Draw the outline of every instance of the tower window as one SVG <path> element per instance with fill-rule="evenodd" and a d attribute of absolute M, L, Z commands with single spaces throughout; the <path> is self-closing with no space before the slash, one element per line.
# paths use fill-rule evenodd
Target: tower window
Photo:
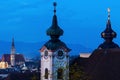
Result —
<path fill-rule="evenodd" d="M 48 69 L 46 67 L 45 72 L 45 79 L 48 79 Z"/>
<path fill-rule="evenodd" d="M 48 51 L 45 51 L 45 54 L 43 55 L 48 56 Z"/>
<path fill-rule="evenodd" d="M 45 59 L 48 59 L 48 51 L 45 51 L 44 56 Z"/>
<path fill-rule="evenodd" d="M 59 79 L 63 79 L 63 69 L 59 68 L 57 72 L 57 78 Z"/>

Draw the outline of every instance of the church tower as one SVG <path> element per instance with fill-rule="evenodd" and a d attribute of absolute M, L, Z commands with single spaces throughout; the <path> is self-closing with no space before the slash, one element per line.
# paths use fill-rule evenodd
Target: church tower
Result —
<path fill-rule="evenodd" d="M 117 35 L 118 34 L 114 31 L 113 30 L 111 26 L 110 17 L 110 8 L 108 8 L 108 18 L 106 26 L 106 29 L 101 33 L 101 37 L 104 38 L 105 42 L 104 40 L 104 44 L 103 42 L 98 48 L 99 49 L 106 49 L 115 48 L 119 48 L 119 46 L 112 41 L 114 37 L 115 39 Z"/>
<path fill-rule="evenodd" d="M 13 37 L 12 42 L 11 53 L 10 57 L 11 61 L 11 66 L 14 67 L 15 65 L 15 47 L 14 43 L 14 39 Z"/>
<path fill-rule="evenodd" d="M 69 80 L 69 56 L 68 52 L 71 50 L 66 46 L 67 45 L 58 38 L 63 35 L 63 30 L 58 26 L 56 12 L 56 4 L 54 1 L 54 13 L 51 27 L 49 28 L 48 29 L 46 32 L 47 35 L 50 36 L 51 39 L 43 45 L 44 46 L 40 49 L 41 55 L 41 80 Z"/>

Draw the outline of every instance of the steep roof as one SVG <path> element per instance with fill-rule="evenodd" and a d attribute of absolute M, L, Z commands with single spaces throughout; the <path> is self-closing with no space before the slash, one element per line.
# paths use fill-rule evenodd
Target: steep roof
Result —
<path fill-rule="evenodd" d="M 5 62 L 9 62 L 7 63 L 10 64 L 10 54 L 3 54 L 2 57 L 1 61 Z"/>
<path fill-rule="evenodd" d="M 119 49 L 115 49 L 115 48 L 113 49 L 101 49 L 101 50 L 99 49 L 95 50 L 90 57 L 89 60 L 86 70 L 86 74 L 87 73 L 89 78 L 91 78 L 88 80 L 119 80 L 120 78 L 120 72 L 119 74 L 120 70 L 120 47 Z"/>
<path fill-rule="evenodd" d="M 21 54 L 15 54 L 15 62 L 25 62 L 24 56 Z M 2 59 L 1 61 L 8 62 L 8 64 L 11 64 L 10 58 L 10 54 L 3 54 Z"/>

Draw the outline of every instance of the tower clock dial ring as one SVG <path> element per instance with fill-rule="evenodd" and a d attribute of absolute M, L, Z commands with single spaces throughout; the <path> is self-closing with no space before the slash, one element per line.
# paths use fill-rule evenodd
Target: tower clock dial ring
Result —
<path fill-rule="evenodd" d="M 44 56 L 45 59 L 48 59 L 48 51 L 45 51 Z"/>
<path fill-rule="evenodd" d="M 65 55 L 64 54 L 62 50 L 59 50 L 57 54 L 57 58 L 59 59 L 63 59 Z"/>

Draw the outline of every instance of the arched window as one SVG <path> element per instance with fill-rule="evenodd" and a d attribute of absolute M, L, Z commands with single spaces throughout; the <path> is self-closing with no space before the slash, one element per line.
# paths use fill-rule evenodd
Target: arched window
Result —
<path fill-rule="evenodd" d="M 48 69 L 46 67 L 45 72 L 45 79 L 48 79 Z"/>
<path fill-rule="evenodd" d="M 59 79 L 63 79 L 63 69 L 59 68 L 57 72 L 57 78 Z"/>

